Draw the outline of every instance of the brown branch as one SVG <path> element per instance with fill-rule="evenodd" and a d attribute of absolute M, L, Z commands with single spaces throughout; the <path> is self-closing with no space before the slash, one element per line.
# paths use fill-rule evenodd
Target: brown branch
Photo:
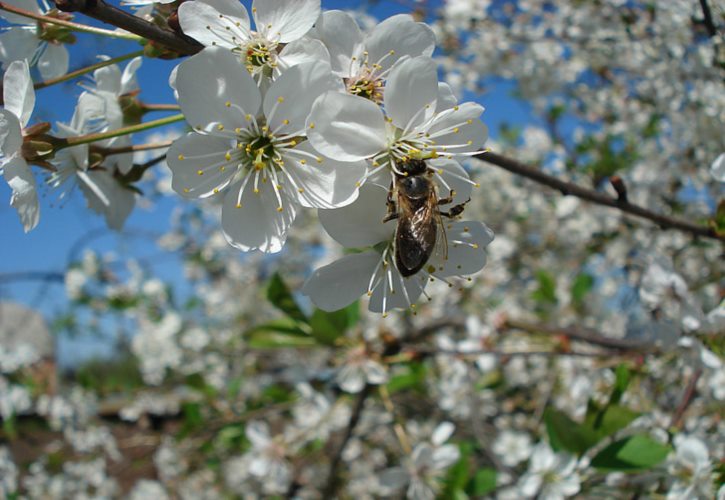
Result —
<path fill-rule="evenodd" d="M 574 183 L 568 182 L 547 174 L 539 169 L 526 165 L 514 159 L 491 152 L 485 152 L 474 157 L 478 159 L 497 166 L 506 170 L 557 190 L 563 194 L 577 197 L 597 204 L 616 208 L 625 213 L 654 222 L 664 229 L 675 229 L 689 233 L 695 236 L 709 238 L 725 242 L 725 234 L 718 234 L 714 228 L 697 224 L 681 219 L 661 214 L 631 203 L 625 199 L 618 199 L 603 193 L 583 187 Z"/>
<path fill-rule="evenodd" d="M 717 28 L 714 22 L 710 8 L 706 0 L 699 0 L 704 19 L 703 22 L 705 26 L 710 37 L 715 37 L 717 34 Z"/>
<path fill-rule="evenodd" d="M 181 35 L 161 28 L 148 21 L 140 18 L 107 3 L 103 0 L 55 0 L 55 4 L 58 9 L 65 12 L 79 12 L 85 15 L 120 28 L 160 44 L 175 51 L 181 55 L 189 55 L 194 54 L 202 50 L 203 46 L 196 41 L 187 36 Z"/>
<path fill-rule="evenodd" d="M 681 401 L 672 417 L 670 424 L 670 427 L 674 427 L 679 428 L 681 424 L 685 412 L 693 400 L 695 395 L 697 383 L 702 374 L 702 370 L 700 369 L 692 374 L 684 393 Z"/>
<path fill-rule="evenodd" d="M 91 147 L 91 151 L 96 152 L 105 156 L 134 152 L 138 152 L 171 147 L 170 146 L 174 142 L 170 140 L 156 143 L 151 143 L 118 147 L 111 148 L 93 145 Z"/>
<path fill-rule="evenodd" d="M 342 460 L 342 456 L 347 445 L 353 434 L 354 430 L 358 423 L 364 407 L 365 402 L 372 392 L 372 386 L 367 383 L 358 395 L 343 438 L 330 463 L 327 483 L 323 494 L 323 498 L 335 498 L 339 483 L 338 469 Z"/>

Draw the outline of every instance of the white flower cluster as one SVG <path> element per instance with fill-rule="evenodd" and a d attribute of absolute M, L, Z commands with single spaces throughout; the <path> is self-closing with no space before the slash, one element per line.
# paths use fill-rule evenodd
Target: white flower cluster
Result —
<path fill-rule="evenodd" d="M 167 155 L 175 191 L 184 197 L 201 198 L 223 195 L 221 225 L 228 243 L 244 251 L 280 252 L 300 207 L 319 208 L 323 228 L 344 247 L 372 250 L 350 255 L 315 272 L 303 290 L 323 310 L 339 310 L 367 292 L 371 310 L 384 313 L 393 308 L 413 307 L 430 279 L 472 275 L 485 265 L 484 249 L 494 236 L 482 222 L 442 224 L 441 215 L 456 216 L 470 197 L 472 182 L 457 160 L 481 151 L 488 131 L 479 118 L 484 108 L 474 103 L 457 104 L 447 84 L 438 82 L 435 62 L 430 58 L 436 41 L 431 28 L 403 14 L 389 18 L 364 34 L 350 15 L 340 11 L 320 12 L 320 0 L 253 2 L 254 29 L 242 4 L 200 0 L 183 4 L 178 10 L 181 29 L 207 47 L 178 66 L 171 79 L 185 117 L 194 130 L 175 142 Z M 438 207 L 447 203 L 454 207 L 448 212 Z"/>

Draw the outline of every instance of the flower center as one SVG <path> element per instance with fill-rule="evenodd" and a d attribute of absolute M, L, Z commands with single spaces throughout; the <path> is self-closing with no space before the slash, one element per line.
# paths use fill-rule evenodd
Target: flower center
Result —
<path fill-rule="evenodd" d="M 268 135 L 261 135 L 244 138 L 240 137 L 237 141 L 237 148 L 242 151 L 242 163 L 246 166 L 253 167 L 257 170 L 261 170 L 266 166 L 271 165 L 281 160 L 274 147 L 273 138 Z"/>

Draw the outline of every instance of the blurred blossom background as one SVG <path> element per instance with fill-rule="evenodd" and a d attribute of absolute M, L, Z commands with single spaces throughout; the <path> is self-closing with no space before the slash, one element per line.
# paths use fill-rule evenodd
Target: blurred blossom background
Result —
<path fill-rule="evenodd" d="M 725 272 L 722 239 L 700 237 L 563 193 L 479 159 L 466 160 L 465 167 L 477 184 L 463 218 L 482 221 L 495 232 L 485 268 L 470 281 L 428 283 L 429 301 L 385 317 L 367 311 L 365 298 L 334 314 L 319 310 L 298 290 L 313 270 L 340 257 L 344 252 L 320 227 L 313 210 L 301 210 L 281 254 L 242 253 L 228 245 L 220 229 L 218 200 L 183 200 L 171 190 L 171 173 L 162 158 L 140 181 L 136 207 L 122 231 L 110 230 L 75 188 L 64 197 L 42 186 L 40 226 L 26 235 L 6 201 L 0 205 L 0 403 L 0 498 L 633 498 L 704 499 L 725 497 L 725 422 L 721 419 L 725 392 Z M 395 14 L 409 14 L 435 30 L 439 75 L 461 100 L 482 103 L 490 152 L 516 159 L 550 176 L 617 198 L 663 214 L 725 232 L 725 91 L 725 5 L 721 1 L 549 0 L 323 1 L 322 8 L 350 11 L 364 30 Z M 36 121 L 68 121 L 86 77 L 37 91 Z M 145 58 L 137 76 L 144 103 L 175 104 L 167 77 L 179 61 Z M 91 65 L 99 54 L 115 57 L 136 49 L 131 42 L 79 34 L 71 52 L 71 68 Z M 139 135 L 137 143 L 178 138 L 185 130 L 178 124 Z M 160 151 L 136 152 L 135 163 L 151 162 Z M 1 182 L 0 200 L 9 200 L 11 190 Z M 100 25 L 78 13 L 75 21 Z"/>

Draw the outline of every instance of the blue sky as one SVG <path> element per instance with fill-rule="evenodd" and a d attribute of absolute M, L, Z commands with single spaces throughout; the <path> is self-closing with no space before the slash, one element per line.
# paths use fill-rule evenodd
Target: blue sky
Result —
<path fill-rule="evenodd" d="M 137 256 L 159 254 L 146 238 L 135 238 L 133 234 L 151 231 L 162 233 L 169 227 L 169 216 L 176 203 L 188 203 L 178 199 L 167 199 L 157 204 L 150 210 L 136 209 L 127 222 L 124 232 L 120 234 L 102 230 L 105 226 L 103 219 L 86 209 L 83 197 L 77 190 L 67 199 L 59 202 L 57 192 L 41 187 L 41 218 L 38 227 L 25 235 L 15 212 L 9 205 L 10 191 L 5 183 L 0 183 L 0 226 L 2 230 L 2 243 L 0 247 L 0 300 L 20 301 L 38 309 L 49 318 L 63 309 L 67 302 L 63 286 L 35 281 L 3 281 L 2 274 L 30 271 L 63 272 L 74 253 L 79 257 L 82 247 Z M 77 98 L 83 89 L 78 86 L 82 79 L 37 91 L 36 109 L 31 122 L 42 121 L 69 121 Z M 466 96 L 467 99 L 477 100 L 487 107 L 484 118 L 494 137 L 501 121 L 523 123 L 532 116 L 524 104 L 509 97 L 510 85 L 494 85 L 486 96 Z M 145 60 L 138 76 L 143 100 L 149 103 L 173 103 L 174 99 L 167 82 L 169 72 L 179 61 Z M 104 54 L 113 57 L 138 50 L 138 46 L 131 42 L 105 39 L 80 33 L 76 46 L 71 49 L 71 70 L 94 63 L 97 55 Z M 83 339 L 72 341 L 66 340 L 60 343 L 63 351 L 89 354 L 98 350 L 108 352 L 108 342 Z M 394 1 L 379 1 L 367 11 L 380 19 L 408 10 Z M 323 1 L 323 9 L 355 9 L 365 7 L 369 3 L 353 0 Z M 155 268 L 164 278 L 178 279 L 178 266 L 172 261 Z M 39 185 L 44 178 L 42 170 L 36 169 Z M 79 15 L 76 21 L 85 22 Z M 242 1 L 248 7 L 250 2 Z M 428 2 L 435 5 L 440 2 Z"/>

